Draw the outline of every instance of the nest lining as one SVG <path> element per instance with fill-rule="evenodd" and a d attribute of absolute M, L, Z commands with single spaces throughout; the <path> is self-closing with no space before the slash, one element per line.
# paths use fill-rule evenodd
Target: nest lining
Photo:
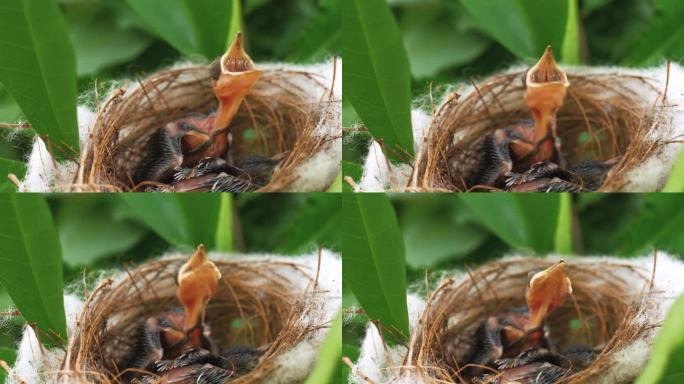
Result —
<path fill-rule="evenodd" d="M 223 352 L 237 345 L 259 347 L 266 350 L 259 363 L 251 372 L 232 381 L 236 383 L 292 383 L 302 381 L 313 367 L 316 353 L 339 306 L 341 269 L 339 257 L 321 249 L 316 255 L 298 258 L 280 257 L 219 258 L 209 255 L 222 273 L 218 291 L 209 304 L 206 317 L 219 352 Z M 48 382 L 103 384 L 126 383 L 124 364 L 129 359 L 137 326 L 147 318 L 178 306 L 175 280 L 179 267 L 187 260 L 186 256 L 172 256 L 146 263 L 135 269 L 101 281 L 87 297 L 85 304 L 71 295 L 65 296 L 65 308 L 67 313 L 69 332 L 69 342 L 65 352 L 58 349 L 45 350 L 40 345 L 32 328 L 26 327 L 11 381 L 18 384 Z"/>
<path fill-rule="evenodd" d="M 551 328 L 551 341 L 560 348 L 579 343 L 602 348 L 602 352 L 594 362 L 585 369 L 563 379 L 561 383 L 599 382 L 609 384 L 624 384 L 633 382 L 642 371 L 650 355 L 650 347 L 658 327 L 674 299 L 684 291 L 684 285 L 679 277 L 684 271 L 684 263 L 659 251 L 655 264 L 652 256 L 632 260 L 598 257 L 587 257 L 566 261 L 566 270 L 572 282 L 574 292 L 561 307 L 552 312 L 547 322 Z M 528 272 L 532 269 L 543 269 L 554 263 L 547 259 L 513 257 L 486 264 L 474 271 L 461 272 L 441 282 L 426 300 L 413 293 L 407 296 L 411 336 L 409 345 L 387 346 L 376 325 L 370 323 L 363 342 L 360 356 L 349 379 L 349 383 L 467 383 L 457 375 L 466 367 L 457 363 L 470 351 L 474 330 L 482 319 L 504 312 L 511 307 L 525 306 L 524 295 Z"/>

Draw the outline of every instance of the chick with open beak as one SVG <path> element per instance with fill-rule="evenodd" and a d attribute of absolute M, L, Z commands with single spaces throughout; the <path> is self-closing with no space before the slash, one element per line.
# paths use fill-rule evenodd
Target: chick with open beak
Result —
<path fill-rule="evenodd" d="M 200 348 L 201 342 L 206 306 L 216 291 L 218 283 L 221 277 L 221 273 L 213 262 L 207 258 L 203 245 L 199 245 L 196 251 L 190 259 L 180 269 L 178 273 L 178 282 L 177 297 L 184 309 L 185 315 L 183 323 L 183 330 L 186 334 L 190 345 L 195 348 Z"/>
<path fill-rule="evenodd" d="M 534 274 L 530 280 L 525 297 L 530 313 L 530 320 L 527 331 L 529 332 L 540 328 L 545 317 L 552 311 L 563 304 L 567 296 L 572 293 L 572 286 L 570 280 L 565 273 L 565 260 L 561 260 L 545 270 Z"/>
<path fill-rule="evenodd" d="M 548 314 L 563 303 L 567 295 L 572 293 L 572 286 L 564 270 L 564 261 L 562 260 L 546 269 L 532 274 L 525 295 L 528 308 L 513 308 L 506 312 L 496 316 L 492 316 L 481 322 L 476 331 L 473 345 L 466 362 L 467 367 L 464 371 L 464 375 L 468 377 L 476 377 L 483 371 L 483 367 L 498 363 L 505 359 L 516 358 L 530 349 L 549 348 L 549 342 L 542 323 Z"/>
<path fill-rule="evenodd" d="M 565 168 L 564 160 L 560 151 L 560 140 L 557 134 L 556 115 L 559 108 L 563 105 L 569 83 L 566 73 L 559 67 L 554 57 L 552 49 L 549 45 L 539 61 L 527 72 L 525 80 L 526 89 L 524 95 L 524 100 L 526 105 L 532 113 L 535 122 L 533 143 L 533 147 L 512 147 L 513 152 L 520 158 L 531 156 L 534 163 L 546 160 L 558 162 L 561 167 Z"/>
<path fill-rule="evenodd" d="M 262 75 L 262 71 L 257 70 L 254 63 L 244 50 L 241 33 L 239 33 L 226 53 L 210 64 L 209 68 L 213 91 L 218 103 L 218 110 L 206 118 L 206 123 L 201 125 L 199 134 L 189 135 L 184 138 L 185 158 L 182 166 L 188 167 L 196 164 L 204 157 L 223 157 L 229 147 L 229 126 L 238 111 L 240 106 L 252 87 Z"/>

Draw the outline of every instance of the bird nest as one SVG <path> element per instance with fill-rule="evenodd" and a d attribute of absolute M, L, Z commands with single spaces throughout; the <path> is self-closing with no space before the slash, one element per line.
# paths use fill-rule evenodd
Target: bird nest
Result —
<path fill-rule="evenodd" d="M 602 160 L 619 159 L 607 176 L 600 191 L 619 191 L 627 184 L 626 174 L 637 167 L 647 158 L 656 154 L 662 146 L 668 143 L 672 123 L 662 115 L 662 111 L 668 108 L 665 97 L 667 91 L 655 80 L 644 76 L 606 72 L 573 73 L 569 70 L 568 77 L 570 84 L 565 102 L 557 113 L 557 130 L 562 142 L 562 153 L 571 165 L 583 160 Z M 464 95 L 451 94 L 435 113 L 416 158 L 408 189 L 423 191 L 464 191 L 469 189 L 459 174 L 448 166 L 449 155 L 457 151 L 464 151 L 479 138 L 519 121 L 532 118 L 523 100 L 525 71 L 514 71 L 491 77 L 479 84 L 473 83 L 473 90 Z"/>
<path fill-rule="evenodd" d="M 311 276 L 310 268 L 296 262 L 269 259 L 214 260 L 222 275 L 216 293 L 207 307 L 206 320 L 218 350 L 226 350 L 237 345 L 259 347 L 266 350 L 256 367 L 246 374 L 230 381 L 236 383 L 261 383 L 279 368 L 278 358 L 325 325 L 317 323 L 319 315 L 315 312 L 320 304 L 317 300 L 317 277 Z M 176 296 L 176 274 L 186 259 L 178 257 L 149 262 L 127 273 L 126 277 L 116 281 L 105 279 L 88 297 L 76 330 L 71 338 L 60 374 L 63 382 L 78 382 L 98 384 L 125 383 L 129 380 L 126 363 L 135 351 L 135 335 L 143 321 L 179 305 Z"/>
<path fill-rule="evenodd" d="M 540 259 L 526 258 L 491 262 L 468 274 L 465 279 L 448 279 L 438 287 L 430 297 L 420 318 L 419 325 L 411 341 L 403 370 L 422 377 L 425 382 L 454 383 L 471 383 L 463 376 L 468 364 L 464 362 L 475 340 L 475 332 L 481 320 L 500 314 L 508 308 L 525 306 L 525 294 L 527 275 L 530 270 L 547 268 L 553 263 Z M 550 331 L 550 341 L 559 349 L 579 344 L 599 348 L 601 351 L 592 363 L 581 371 L 565 376 L 558 383 L 576 383 L 599 382 L 599 378 L 606 377 L 614 360 L 615 355 L 654 327 L 643 318 L 652 310 L 651 292 L 647 272 L 633 265 L 615 262 L 583 263 L 569 262 L 566 266 L 566 272 L 573 285 L 573 292 L 561 307 L 555 309 L 546 319 L 546 325 Z M 487 367 L 486 373 L 493 374 L 491 381 L 497 373 Z"/>
<path fill-rule="evenodd" d="M 263 70 L 263 75 L 251 89 L 228 128 L 232 134 L 231 155 L 236 161 L 257 155 L 269 157 L 280 154 L 286 154 L 268 183 L 260 191 L 288 191 L 300 177 L 297 169 L 322 151 L 330 151 L 334 142 L 339 142 L 339 101 L 333 93 L 336 68 L 336 60 L 333 60 L 332 80 L 313 72 L 275 68 Z M 75 191 L 128 191 L 146 188 L 134 183 L 126 165 L 130 165 L 132 148 L 138 145 L 143 146 L 150 133 L 170 122 L 194 114 L 207 113 L 216 108 L 217 102 L 213 93 L 208 67 L 195 65 L 162 70 L 132 87 L 115 89 L 103 103 L 97 102 L 97 113 L 87 141 L 83 147 L 78 169 L 71 184 L 64 189 Z M 318 182 L 324 187 L 332 183 L 337 172 L 336 168 L 331 179 Z M 321 174 L 319 178 L 331 177 Z"/>

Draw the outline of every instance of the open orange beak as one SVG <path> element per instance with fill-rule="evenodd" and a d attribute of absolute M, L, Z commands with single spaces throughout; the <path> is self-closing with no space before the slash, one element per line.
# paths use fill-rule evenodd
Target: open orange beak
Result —
<path fill-rule="evenodd" d="M 221 274 L 217 267 L 207 257 L 203 245 L 199 245 L 196 251 L 187 263 L 181 266 L 178 275 L 178 281 L 177 298 L 184 308 L 186 315 L 183 323 L 183 327 L 186 332 L 197 327 L 204 319 L 204 312 L 209 301 L 216 291 Z"/>
<path fill-rule="evenodd" d="M 230 48 L 218 61 L 218 70 L 212 70 L 212 82 L 215 95 L 219 102 L 219 106 L 218 110 L 212 131 L 219 130 L 227 127 L 230 123 L 237 112 L 243 100 L 251 88 L 262 75 L 262 71 L 257 70 L 253 62 L 244 50 L 242 40 L 242 34 L 238 33 Z"/>
<path fill-rule="evenodd" d="M 572 285 L 565 273 L 565 262 L 562 260 L 547 269 L 536 274 L 531 279 L 526 292 L 526 298 L 530 313 L 530 323 L 527 330 L 537 329 L 542 323 L 546 315 L 558 307 L 563 304 L 567 295 L 572 293 Z"/>
<path fill-rule="evenodd" d="M 527 73 L 526 78 L 526 89 L 524 97 L 526 105 L 532 112 L 535 122 L 535 142 L 538 143 L 547 138 L 549 126 L 551 126 L 553 137 L 556 138 L 556 112 L 563 104 L 569 84 L 566 74 L 557 64 L 553 55 L 552 48 L 548 46 L 538 63 L 531 68 Z"/>

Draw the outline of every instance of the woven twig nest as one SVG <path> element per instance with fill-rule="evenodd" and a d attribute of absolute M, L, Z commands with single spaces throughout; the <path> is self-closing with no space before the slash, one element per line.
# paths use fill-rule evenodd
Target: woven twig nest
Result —
<path fill-rule="evenodd" d="M 286 154 L 270 180 L 260 191 L 324 191 L 331 185 L 339 171 L 341 159 L 341 131 L 340 127 L 341 93 L 339 59 L 329 63 L 310 66 L 260 65 L 263 75 L 250 91 L 228 129 L 232 134 L 231 155 L 236 161 L 252 156 L 270 156 Z M 58 167 L 51 161 L 42 142 L 38 141 L 29 162 L 29 171 L 20 191 L 128 191 L 136 187 L 130 176 L 131 163 L 139 160 L 135 153 L 149 139 L 150 133 L 170 122 L 189 115 L 207 113 L 216 108 L 217 102 L 212 90 L 208 66 L 189 64 L 162 70 L 129 86 L 114 88 L 104 101 L 98 99 L 96 95 L 94 116 L 82 111 L 79 115 L 80 121 L 82 154 L 77 165 Z"/>
<path fill-rule="evenodd" d="M 230 382 L 239 383 L 300 383 L 307 377 L 315 362 L 317 351 L 340 304 L 341 284 L 341 265 L 338 257 L 326 251 L 316 255 L 299 258 L 273 257 L 251 257 L 225 258 L 209 255 L 222 274 L 217 291 L 207 307 L 206 320 L 211 330 L 211 337 L 220 352 L 238 345 L 264 348 L 266 351 L 255 368 Z M 15 368 L 16 382 L 40 383 L 44 382 L 77 383 L 126 383 L 130 375 L 126 375 L 126 365 L 134 349 L 136 333 L 145 320 L 179 305 L 176 296 L 176 276 L 181 265 L 187 260 L 187 256 L 173 256 L 146 263 L 135 269 L 111 278 L 103 279 L 88 296 L 75 324 L 70 324 L 70 336 L 66 353 L 53 352 L 40 353 L 22 345 Z M 27 331 L 23 339 L 30 339 L 34 333 Z"/>
<path fill-rule="evenodd" d="M 684 69 L 674 64 L 647 70 L 633 70 L 617 68 L 571 68 L 567 71 L 570 84 L 565 102 L 558 112 L 558 132 L 562 142 L 562 153 L 571 165 L 583 160 L 603 160 L 618 159 L 599 191 L 657 191 L 663 187 L 669 175 L 684 133 L 684 114 L 681 108 L 683 95 L 678 90 L 684 82 Z M 439 105 L 430 107 L 434 111 L 431 118 L 418 111 L 414 111 L 413 119 L 416 156 L 410 167 L 389 165 L 377 142 L 371 147 L 357 191 L 369 191 L 378 189 L 412 191 L 459 191 L 468 190 L 460 176 L 448 164 L 449 156 L 455 152 L 467 150 L 471 144 L 484 135 L 531 117 L 523 99 L 525 69 L 514 68 L 467 87 L 460 87 L 448 94 Z"/>
<path fill-rule="evenodd" d="M 558 350 L 578 344 L 601 348 L 601 352 L 591 364 L 581 371 L 565 376 L 559 383 L 607 383 L 622 384 L 631 383 L 641 372 L 649 356 L 650 344 L 669 304 L 682 288 L 673 278 L 675 273 L 681 273 L 684 265 L 661 254 L 657 260 L 658 276 L 653 273 L 653 260 L 623 261 L 616 259 L 577 259 L 567 262 L 566 271 L 572 283 L 573 293 L 562 306 L 554 310 L 546 320 L 552 342 Z M 350 381 L 354 383 L 374 382 L 395 383 L 471 383 L 464 378 L 465 358 L 470 353 L 476 330 L 482 320 L 500 314 L 510 308 L 525 306 L 525 293 L 528 271 L 550 267 L 553 261 L 534 258 L 513 258 L 486 264 L 476 270 L 445 279 L 424 302 L 415 297 L 409 300 L 413 336 L 407 347 L 384 347 L 377 330 L 371 326 L 364 342 L 356 373 Z"/>

